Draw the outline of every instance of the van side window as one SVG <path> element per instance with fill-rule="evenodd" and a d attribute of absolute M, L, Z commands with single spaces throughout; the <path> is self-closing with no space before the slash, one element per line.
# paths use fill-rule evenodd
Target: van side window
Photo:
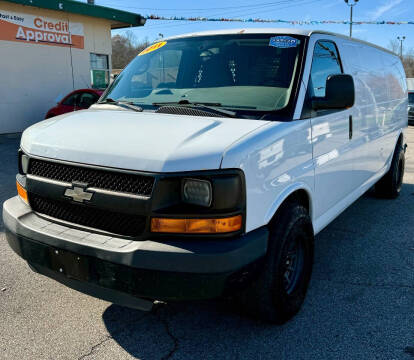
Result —
<path fill-rule="evenodd" d="M 324 40 L 316 42 L 314 49 L 311 71 L 308 84 L 304 107 L 302 115 L 302 118 L 306 118 L 317 115 L 312 109 L 311 99 L 314 97 L 325 97 L 325 92 L 326 80 L 330 75 L 343 73 L 339 54 L 336 45 L 331 41 Z M 326 110 L 317 113 L 326 113 Z"/>

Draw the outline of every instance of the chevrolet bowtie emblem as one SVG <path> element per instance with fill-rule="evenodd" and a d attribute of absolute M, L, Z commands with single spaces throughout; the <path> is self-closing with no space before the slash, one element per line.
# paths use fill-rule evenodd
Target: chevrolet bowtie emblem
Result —
<path fill-rule="evenodd" d="M 83 203 L 84 201 L 88 201 L 92 200 L 93 192 L 89 192 L 82 187 L 74 185 L 73 188 L 66 189 L 64 195 L 67 197 L 72 198 L 73 201 Z"/>

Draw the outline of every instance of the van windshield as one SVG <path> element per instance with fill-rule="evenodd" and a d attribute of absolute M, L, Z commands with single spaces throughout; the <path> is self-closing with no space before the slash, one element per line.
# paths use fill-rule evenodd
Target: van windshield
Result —
<path fill-rule="evenodd" d="M 295 75 L 298 71 L 304 38 L 300 36 L 267 34 L 240 34 L 182 38 L 158 42 L 147 48 L 134 59 L 116 79 L 101 101 L 108 99 L 133 103 L 144 108 L 153 107 L 163 103 L 198 103 L 211 104 L 233 110 L 277 111 L 286 107 L 295 87 Z"/>

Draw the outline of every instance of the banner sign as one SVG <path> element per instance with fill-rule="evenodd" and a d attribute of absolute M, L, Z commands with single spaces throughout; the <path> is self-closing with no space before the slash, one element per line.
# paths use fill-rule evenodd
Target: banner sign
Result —
<path fill-rule="evenodd" d="M 268 19 L 254 18 L 243 19 L 239 18 L 217 18 L 195 17 L 190 17 L 172 16 L 170 17 L 154 15 L 149 15 L 144 18 L 150 20 L 184 21 L 207 22 L 239 22 L 262 23 L 284 23 L 292 25 L 307 25 L 330 24 L 343 24 L 348 25 L 352 22 L 345 20 L 299 20 Z M 353 21 L 352 24 L 355 25 L 414 25 L 414 21 Z"/>
<path fill-rule="evenodd" d="M 68 47 L 69 46 L 80 49 L 84 49 L 84 33 L 83 24 L 79 23 L 71 23 L 67 20 L 47 18 L 42 16 L 17 13 L 0 10 L 0 40 L 37 44 Z"/>

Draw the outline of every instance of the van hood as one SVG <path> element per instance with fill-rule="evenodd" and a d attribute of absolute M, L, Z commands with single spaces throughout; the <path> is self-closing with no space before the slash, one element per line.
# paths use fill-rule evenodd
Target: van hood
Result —
<path fill-rule="evenodd" d="M 48 158 L 95 165 L 134 170 L 157 172 L 170 172 L 215 169 L 220 168 L 223 152 L 233 143 L 254 130 L 269 123 L 269 121 L 175 115 L 146 112 L 137 113 L 129 111 L 117 110 L 87 110 L 67 114 L 43 121 L 28 128 L 22 135 L 21 146 L 24 151 L 31 155 Z"/>

